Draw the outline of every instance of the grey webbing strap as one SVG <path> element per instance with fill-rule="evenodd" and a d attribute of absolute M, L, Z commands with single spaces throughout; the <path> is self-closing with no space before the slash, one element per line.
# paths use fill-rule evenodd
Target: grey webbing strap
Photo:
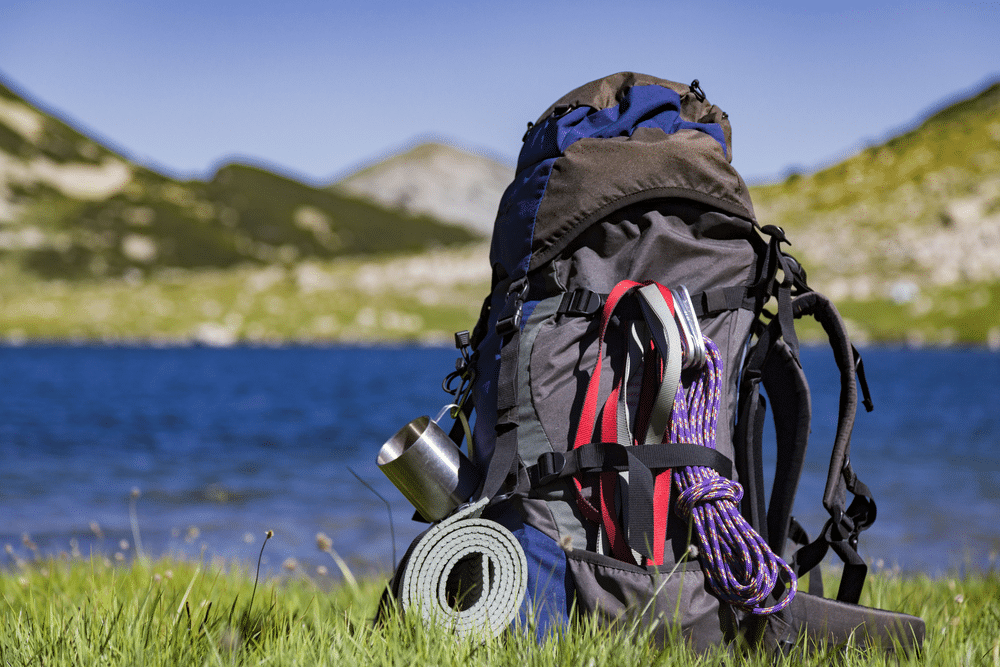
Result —
<path fill-rule="evenodd" d="M 664 361 L 664 377 L 651 412 L 649 424 L 644 442 L 662 442 L 671 414 L 674 400 L 680 379 L 682 359 L 679 334 L 673 314 L 656 284 L 650 284 L 639 289 L 640 303 L 649 325 L 650 333 L 660 350 Z"/>
<path fill-rule="evenodd" d="M 628 339 L 628 350 L 625 359 L 625 366 L 620 394 L 619 394 L 617 414 L 617 441 L 624 446 L 633 445 L 633 438 L 628 405 L 628 385 L 634 360 L 637 364 L 641 364 L 650 339 L 648 328 L 643 322 L 633 322 L 630 328 Z"/>

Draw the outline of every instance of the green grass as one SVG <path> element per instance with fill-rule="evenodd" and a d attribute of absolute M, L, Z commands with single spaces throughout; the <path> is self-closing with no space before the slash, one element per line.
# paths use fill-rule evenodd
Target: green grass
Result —
<path fill-rule="evenodd" d="M 1000 295 L 1000 282 L 987 282 L 925 288 L 909 301 L 897 302 L 887 298 L 874 298 L 867 301 L 848 297 L 834 304 L 845 320 L 851 339 L 860 344 L 897 344 L 915 346 L 987 345 L 992 349 L 1000 348 L 1000 324 L 996 316 Z M 801 339 L 812 342 L 825 341 L 827 337 L 818 323 L 808 318 L 796 323 L 796 329 Z"/>
<path fill-rule="evenodd" d="M 380 259 L 349 258 L 263 266 L 242 265 L 228 270 L 162 270 L 148 276 L 137 271 L 118 279 L 88 280 L 42 280 L 19 271 L 16 266 L 0 264 L 0 339 L 9 343 L 34 342 L 178 344 L 320 344 L 364 342 L 449 343 L 453 332 L 473 328 L 490 284 L 484 270 L 488 263 L 484 245 L 435 251 L 428 255 L 398 255 Z M 995 316 L 1000 299 L 1000 282 L 919 288 L 909 301 L 840 299 L 836 303 L 855 342 L 918 345 L 1000 345 L 1000 329 Z M 797 324 L 800 338 L 811 343 L 826 339 L 819 325 L 807 319 Z"/>
<path fill-rule="evenodd" d="M 312 343 L 388 341 L 429 342 L 449 341 L 455 331 L 473 328 L 489 286 L 488 276 L 474 275 L 466 281 L 463 266 L 488 267 L 484 248 L 477 246 L 470 249 L 434 251 L 427 257 L 397 256 L 376 261 L 352 258 L 260 267 L 246 265 L 228 270 L 164 270 L 149 277 L 137 272 L 124 278 L 85 281 L 43 280 L 26 275 L 12 266 L 0 267 L 0 337 L 14 343 L 29 341 L 112 342 L 246 344 Z M 452 279 L 441 277 L 450 271 Z"/>
<path fill-rule="evenodd" d="M 606 630 L 585 619 L 539 646 L 532 637 L 511 633 L 494 640 L 460 639 L 445 631 L 423 625 L 412 615 L 391 615 L 380 628 L 371 624 L 385 581 L 379 578 L 362 579 L 355 588 L 288 574 L 256 582 L 254 569 L 214 562 L 162 560 L 114 564 L 104 557 L 24 559 L 0 574 L 0 665 L 363 665 L 370 667 L 385 665 L 720 665 L 722 654 L 696 655 L 678 644 L 659 652 L 642 629 Z M 924 654 L 900 659 L 877 651 L 861 651 L 850 646 L 831 648 L 805 657 L 730 656 L 725 664 L 769 665 L 784 664 L 826 665 L 843 655 L 838 664 L 1000 665 L 1000 577 L 994 572 L 942 578 L 906 577 L 882 570 L 869 581 L 861 603 L 914 613 L 926 619 L 928 630 Z"/>

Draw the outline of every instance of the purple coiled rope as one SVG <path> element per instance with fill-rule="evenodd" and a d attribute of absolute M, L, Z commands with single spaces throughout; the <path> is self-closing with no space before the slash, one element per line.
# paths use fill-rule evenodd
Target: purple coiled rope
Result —
<path fill-rule="evenodd" d="M 797 592 L 797 579 L 791 567 L 774 553 L 762 538 L 741 515 L 738 504 L 744 493 L 739 483 L 724 478 L 710 467 L 690 466 L 674 470 L 673 477 L 678 492 L 677 507 L 682 516 L 694 520 L 699 560 L 709 586 L 719 598 L 756 614 L 771 614 L 785 608 Z M 670 442 L 687 442 L 716 449 L 716 429 L 720 410 L 722 366 L 721 354 L 715 343 L 706 337 L 706 368 L 687 389 L 680 385 L 676 394 L 669 431 Z M 786 574 L 787 587 L 784 597 L 770 608 L 761 606 L 775 586 L 782 571 Z"/>

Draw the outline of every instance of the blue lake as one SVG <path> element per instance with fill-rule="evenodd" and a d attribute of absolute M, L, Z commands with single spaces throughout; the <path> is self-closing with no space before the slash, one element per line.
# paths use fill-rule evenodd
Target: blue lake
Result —
<path fill-rule="evenodd" d="M 360 570 L 387 569 L 423 526 L 411 521 L 412 509 L 373 462 L 381 443 L 412 417 L 435 413 L 448 397 L 439 386 L 457 356 L 453 349 L 417 347 L 246 348 L 0 347 L 0 369 L 5 379 L 0 408 L 0 541 L 14 553 L 0 553 L 0 565 L 31 556 L 31 542 L 43 553 L 78 552 L 132 555 L 136 547 L 130 522 L 131 491 L 140 490 L 135 505 L 142 547 L 150 554 L 206 555 L 255 563 L 266 530 L 275 531 L 264 558 L 274 568 L 293 557 L 304 570 L 334 563 L 316 548 L 316 533 L 329 535 L 336 550 Z M 993 566 L 1000 544 L 1000 354 L 983 350 L 921 350 L 870 348 L 862 351 L 877 410 L 859 415 L 852 444 L 854 469 L 872 490 L 880 508 L 876 524 L 862 536 L 861 554 L 873 563 L 932 573 Z M 824 348 L 805 348 L 802 355 L 814 396 L 814 422 L 806 473 L 799 489 L 795 514 L 813 535 L 826 519 L 821 504 L 839 388 L 831 354 Z M 351 469 L 376 490 L 372 492 L 352 475 Z M 391 515 L 376 493 L 391 503 Z"/>

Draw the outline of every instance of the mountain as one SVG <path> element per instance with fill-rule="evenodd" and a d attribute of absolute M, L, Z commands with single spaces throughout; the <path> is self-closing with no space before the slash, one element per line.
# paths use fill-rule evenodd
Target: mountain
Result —
<path fill-rule="evenodd" d="M 945 343 L 985 341 L 1000 347 L 1000 193 L 1000 81 L 934 112 L 908 131 L 860 151 L 837 164 L 810 174 L 793 174 L 780 183 L 752 188 L 751 192 L 760 224 L 775 224 L 785 229 L 793 244 L 788 250 L 810 270 L 810 284 L 832 297 L 851 320 L 856 335 L 863 339 Z"/>
<path fill-rule="evenodd" d="M 422 215 L 392 210 L 346 192 L 314 187 L 251 164 L 227 164 L 207 180 L 175 180 L 133 162 L 35 106 L 0 79 L 0 259 L 44 278 L 102 278 L 166 268 L 227 268 L 246 263 L 259 265 L 359 255 L 366 256 L 418 251 L 472 241 L 478 236 L 466 230 Z"/>
<path fill-rule="evenodd" d="M 515 174 L 513 168 L 494 159 L 436 142 L 425 142 L 351 174 L 331 186 L 334 191 L 344 191 L 369 198 L 382 205 L 415 214 L 422 214 L 463 226 L 485 237 L 491 234 L 501 196 Z"/>
<path fill-rule="evenodd" d="M 422 143 L 360 170 L 331 185 L 317 188 L 254 164 L 227 164 L 206 180 L 175 180 L 138 164 L 42 110 L 0 80 L 0 303 L 0 337 L 13 341 L 34 339 L 207 341 L 440 340 L 474 323 L 491 278 L 485 244 L 502 192 L 513 176 L 510 166 L 440 143 Z M 787 248 L 809 271 L 809 284 L 833 297 L 857 341 L 917 344 L 984 344 L 1000 350 L 1000 83 L 993 83 L 940 107 L 906 130 L 828 167 L 750 188 L 759 223 L 782 226 L 793 244 Z M 806 327 L 803 339 L 822 337 L 822 330 Z"/>

